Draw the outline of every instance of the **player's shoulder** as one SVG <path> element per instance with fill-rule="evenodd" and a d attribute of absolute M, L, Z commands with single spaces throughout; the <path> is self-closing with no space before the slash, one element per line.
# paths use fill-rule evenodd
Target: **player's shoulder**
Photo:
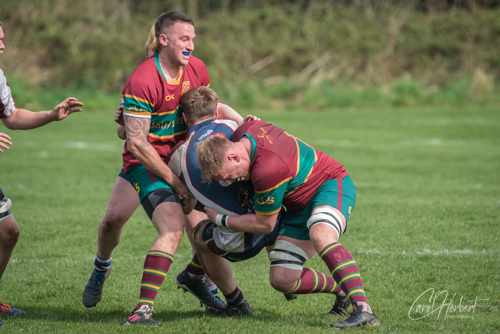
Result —
<path fill-rule="evenodd" d="M 127 81 L 133 83 L 150 83 L 152 78 L 156 76 L 157 69 L 155 64 L 154 57 L 150 57 L 141 63 L 133 72 L 129 77 Z"/>
<path fill-rule="evenodd" d="M 191 55 L 189 58 L 188 66 L 189 65 L 193 67 L 206 67 L 205 63 L 200 59 L 196 57 Z"/>
<path fill-rule="evenodd" d="M 193 56 L 190 56 L 188 64 L 185 68 L 188 72 L 191 71 L 195 72 L 196 73 L 207 73 L 208 75 L 208 70 L 204 62 L 200 59 Z"/>

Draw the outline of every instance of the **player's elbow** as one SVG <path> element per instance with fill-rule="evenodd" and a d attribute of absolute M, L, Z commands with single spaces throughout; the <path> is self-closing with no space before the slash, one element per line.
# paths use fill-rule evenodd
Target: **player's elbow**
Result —
<path fill-rule="evenodd" d="M 6 118 L 2 119 L 2 121 L 6 128 L 8 128 L 10 130 L 17 130 L 21 128 L 16 124 L 17 123 L 10 120 L 8 119 L 10 118 Z"/>
<path fill-rule="evenodd" d="M 272 232 L 274 227 L 272 226 L 266 225 L 262 227 L 262 229 L 261 233 L 268 233 Z"/>
<path fill-rule="evenodd" d="M 117 124 L 116 128 L 116 132 L 118 137 L 123 140 L 127 139 L 126 132 L 124 128 L 124 127 L 119 124 Z"/>
<path fill-rule="evenodd" d="M 258 226 L 259 232 L 257 233 L 267 233 L 272 232 L 274 228 L 274 224 L 268 222 L 267 219 L 263 221 L 259 221 L 259 228 Z"/>

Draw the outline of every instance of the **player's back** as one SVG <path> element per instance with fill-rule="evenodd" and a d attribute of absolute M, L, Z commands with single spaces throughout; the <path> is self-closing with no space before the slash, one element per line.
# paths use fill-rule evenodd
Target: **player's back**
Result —
<path fill-rule="evenodd" d="M 251 179 L 256 192 L 263 196 L 273 190 L 284 187 L 282 203 L 290 210 L 300 210 L 312 197 L 320 186 L 329 179 L 342 178 L 347 175 L 344 167 L 336 160 L 320 151 L 315 149 L 304 142 L 272 124 L 261 121 L 252 121 L 244 124 L 238 128 L 233 137 L 233 141 L 238 141 L 244 136 L 252 142 L 251 167 Z M 275 203 L 276 211 L 280 201 Z M 274 196 L 273 201 L 278 201 Z"/>

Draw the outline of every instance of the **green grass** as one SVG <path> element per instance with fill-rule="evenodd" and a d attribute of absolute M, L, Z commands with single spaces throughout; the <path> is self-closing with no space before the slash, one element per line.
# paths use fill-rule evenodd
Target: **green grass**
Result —
<path fill-rule="evenodd" d="M 500 249 L 498 245 L 500 212 L 500 114 L 498 106 L 337 109 L 319 112 L 307 111 L 245 110 L 281 127 L 343 163 L 357 185 L 358 200 L 342 242 L 351 252 L 359 265 L 369 302 L 382 322 L 381 328 L 349 330 L 345 332 L 395 333 L 500 333 L 500 290 Z M 298 301 L 286 302 L 282 295 L 271 288 L 268 282 L 268 260 L 264 253 L 249 261 L 232 265 L 235 277 L 255 313 L 251 319 L 222 319 L 206 316 L 193 297 L 176 289 L 175 277 L 187 264 L 190 258 L 190 246 L 185 237 L 155 304 L 155 320 L 162 322 L 162 328 L 125 328 L 122 323 L 137 303 L 143 260 L 156 234 L 145 213 L 139 209 L 125 227 L 121 242 L 113 258 L 113 273 L 106 283 L 103 299 L 96 308 L 86 309 L 81 305 L 81 294 L 91 272 L 96 248 L 97 225 L 104 213 L 112 186 L 121 165 L 122 142 L 114 136 L 113 109 L 106 112 L 83 112 L 64 121 L 31 131 L 13 132 L 1 127 L 0 131 L 10 133 L 14 143 L 10 150 L 0 154 L 0 186 L 13 203 L 12 211 L 21 227 L 21 236 L 0 285 L 0 299 L 28 311 L 27 315 L 15 318 L 3 317 L 1 331 L 8 333 L 114 333 L 129 332 L 204 333 L 332 333 L 326 314 L 332 306 L 333 297 L 325 295 L 299 296 Z M 445 294 L 436 299 L 435 313 L 418 321 L 410 319 L 408 315 L 413 303 L 427 305 L 430 295 L 417 300 L 420 295 L 432 287 L 437 293 L 447 291 L 449 305 L 471 305 L 471 300 L 482 299 L 473 313 L 442 306 Z M 317 256 L 307 264 L 324 272 L 327 268 Z"/>

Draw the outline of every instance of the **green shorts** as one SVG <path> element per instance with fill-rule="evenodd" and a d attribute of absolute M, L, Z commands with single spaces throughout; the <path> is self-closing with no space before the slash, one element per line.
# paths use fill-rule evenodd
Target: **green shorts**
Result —
<path fill-rule="evenodd" d="M 328 180 L 318 189 L 316 193 L 306 206 L 301 212 L 293 213 L 289 211 L 286 212 L 283 224 L 279 231 L 279 235 L 287 236 L 295 239 L 304 240 L 309 240 L 309 231 L 307 227 L 307 222 L 311 215 L 313 209 L 320 206 L 327 205 L 340 210 L 346 219 L 346 231 L 347 225 L 351 212 L 354 207 L 356 200 L 356 188 L 349 175 L 344 178 Z"/>
<path fill-rule="evenodd" d="M 163 189 L 165 188 L 173 190 L 171 186 L 165 181 L 146 169 L 143 165 L 138 165 L 129 170 L 125 175 L 127 179 L 131 184 L 137 192 L 140 198 L 141 204 L 143 200 L 149 193 L 158 189 Z"/>

